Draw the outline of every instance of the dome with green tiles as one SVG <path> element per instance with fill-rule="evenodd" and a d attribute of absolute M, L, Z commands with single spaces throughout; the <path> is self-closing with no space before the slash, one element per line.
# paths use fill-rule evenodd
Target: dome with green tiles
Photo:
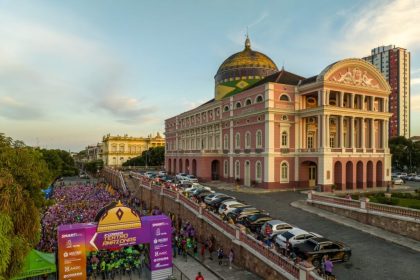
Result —
<path fill-rule="evenodd" d="M 233 54 L 222 63 L 215 76 L 215 99 L 218 100 L 239 93 L 265 77 L 274 73 L 278 72 L 278 68 L 270 58 L 264 54 L 251 49 L 251 44 L 248 35 L 245 42 L 245 47 L 243 51 Z"/>

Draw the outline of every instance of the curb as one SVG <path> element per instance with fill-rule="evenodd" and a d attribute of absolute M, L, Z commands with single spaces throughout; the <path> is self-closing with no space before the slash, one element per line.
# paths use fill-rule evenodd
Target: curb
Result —
<path fill-rule="evenodd" d="M 418 241 L 407 238 L 373 226 L 361 223 L 355 220 L 333 213 L 307 205 L 305 200 L 298 200 L 290 203 L 291 206 L 302 210 L 316 215 L 329 220 L 352 228 L 371 235 L 384 240 L 410 249 L 417 252 L 420 252 L 420 248 Z M 395 235 L 398 239 L 388 236 L 390 235 Z M 333 216 L 337 216 L 337 218 Z"/>

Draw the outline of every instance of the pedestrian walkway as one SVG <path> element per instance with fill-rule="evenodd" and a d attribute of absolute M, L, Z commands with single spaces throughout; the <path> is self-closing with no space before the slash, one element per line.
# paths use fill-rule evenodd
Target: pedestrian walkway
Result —
<path fill-rule="evenodd" d="M 256 280 L 263 279 L 250 272 L 238 267 L 237 268 L 234 264 L 230 270 L 229 267 L 228 260 L 225 258 L 220 266 L 217 259 L 214 255 L 213 260 L 210 260 L 207 252 L 204 262 L 200 260 L 196 259 L 189 255 L 186 262 L 183 257 L 178 256 L 177 258 L 173 258 L 173 262 L 175 266 L 185 274 L 189 279 L 193 280 L 199 271 L 201 272 L 206 280 L 212 279 L 234 280 L 238 279 L 243 280 Z M 174 275 L 175 277 L 178 275 Z"/>
<path fill-rule="evenodd" d="M 201 272 L 205 280 L 216 280 L 220 279 L 220 278 L 193 258 L 189 256 L 188 257 L 186 262 L 185 259 L 180 256 L 176 257 L 178 258 L 173 258 L 174 270 L 173 268 L 174 273 L 173 276 L 178 280 L 182 279 L 186 279 L 185 276 L 189 278 L 187 279 L 194 280 L 197 275 L 198 272 Z M 181 272 L 186 275 L 182 277 L 181 278 Z M 177 269 L 181 271 L 177 271 L 177 270 Z"/>
<path fill-rule="evenodd" d="M 306 204 L 306 201 L 302 200 L 297 200 L 299 201 L 292 202 L 291 205 L 292 206 L 330 220 L 343 225 L 348 226 L 361 231 L 394 243 L 411 249 L 420 252 L 420 242 L 397 234 L 392 233 L 376 227 L 370 225 L 364 224 L 349 218 Z"/>

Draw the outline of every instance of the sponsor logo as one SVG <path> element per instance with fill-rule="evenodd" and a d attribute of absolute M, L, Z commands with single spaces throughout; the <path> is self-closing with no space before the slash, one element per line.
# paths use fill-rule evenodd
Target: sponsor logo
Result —
<path fill-rule="evenodd" d="M 64 279 L 70 278 L 83 276 L 83 273 L 81 272 L 75 272 L 77 273 L 73 273 L 64 275 Z"/>
<path fill-rule="evenodd" d="M 166 222 L 161 222 L 159 223 L 153 223 L 152 225 L 152 229 L 154 227 L 167 226 L 170 224 Z"/>
<path fill-rule="evenodd" d="M 70 238 L 82 236 L 82 234 L 78 233 L 72 233 L 70 234 L 64 234 L 60 237 L 63 239 L 66 238 Z"/>
<path fill-rule="evenodd" d="M 154 244 L 163 243 L 165 243 L 169 241 L 169 239 L 167 238 L 155 238 L 153 241 Z"/>
<path fill-rule="evenodd" d="M 155 251 L 154 256 L 157 257 L 163 256 L 167 255 L 167 251 Z"/>
<path fill-rule="evenodd" d="M 68 248 L 72 248 L 72 243 L 70 239 L 68 241 L 67 239 L 66 246 L 64 247 Z"/>
<path fill-rule="evenodd" d="M 153 259 L 153 262 L 156 263 L 164 261 L 168 261 L 169 259 L 167 255 L 166 257 L 162 257 Z"/>
<path fill-rule="evenodd" d="M 64 252 L 63 255 L 65 258 L 69 256 L 72 257 L 78 256 L 82 255 L 82 251 L 71 251 L 69 252 Z"/>
<path fill-rule="evenodd" d="M 77 270 L 81 270 L 81 266 L 65 266 L 64 268 L 64 272 L 71 272 Z"/>

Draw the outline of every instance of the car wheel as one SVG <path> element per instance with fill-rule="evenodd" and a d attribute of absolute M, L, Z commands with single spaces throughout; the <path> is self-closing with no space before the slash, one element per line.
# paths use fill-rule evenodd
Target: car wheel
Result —
<path fill-rule="evenodd" d="M 313 266 L 317 268 L 318 267 L 319 267 L 321 263 L 320 259 L 314 259 L 312 262 Z"/>
<path fill-rule="evenodd" d="M 346 262 L 350 260 L 350 255 L 347 253 L 345 253 L 342 259 L 344 263 L 345 262 Z"/>

